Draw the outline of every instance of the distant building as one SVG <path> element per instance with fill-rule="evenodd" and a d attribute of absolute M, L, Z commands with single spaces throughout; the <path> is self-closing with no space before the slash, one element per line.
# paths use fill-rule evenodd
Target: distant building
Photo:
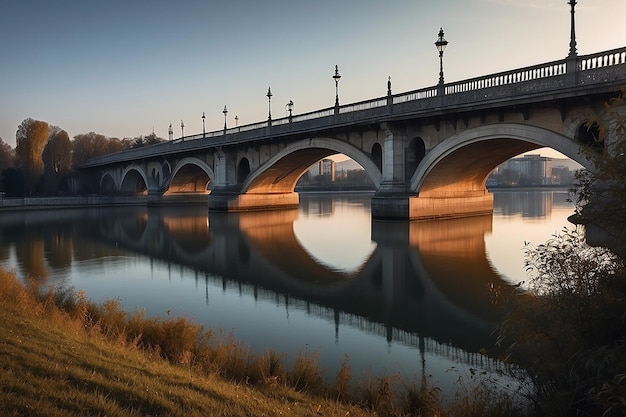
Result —
<path fill-rule="evenodd" d="M 529 154 L 522 157 L 510 159 L 499 166 L 493 171 L 487 182 L 487 186 L 530 186 L 553 185 L 570 185 L 573 177 L 570 173 L 569 169 L 553 168 L 553 158 L 543 156 L 536 154 Z"/>
<path fill-rule="evenodd" d="M 335 161 L 330 159 L 324 159 L 319 162 L 319 175 L 328 178 L 330 182 L 335 182 Z"/>
<path fill-rule="evenodd" d="M 520 176 L 520 183 L 523 185 L 548 185 L 552 184 L 552 158 L 546 157 L 536 154 L 529 154 L 531 155 L 526 155 L 522 158 L 515 158 L 509 161 L 510 162 L 517 165 Z"/>

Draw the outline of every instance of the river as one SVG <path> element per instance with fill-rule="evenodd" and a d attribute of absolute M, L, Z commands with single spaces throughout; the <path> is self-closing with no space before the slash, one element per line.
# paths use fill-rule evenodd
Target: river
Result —
<path fill-rule="evenodd" d="M 493 347 L 492 329 L 499 315 L 491 300 L 491 286 L 509 287 L 526 279 L 523 266 L 525 241 L 540 245 L 564 228 L 573 209 L 566 190 L 503 190 L 494 192 L 494 215 L 424 222 L 394 222 L 372 221 L 370 213 L 370 194 L 301 194 L 300 209 L 250 213 L 207 213 L 205 208 L 102 208 L 49 211 L 4 212 L 0 214 L 0 267 L 14 270 L 22 277 L 30 276 L 47 285 L 62 285 L 82 289 L 94 302 L 118 297 L 126 310 L 143 309 L 148 315 L 186 315 L 208 327 L 225 331 L 259 354 L 268 349 L 284 354 L 288 363 L 297 353 L 317 355 L 331 382 L 346 353 L 355 379 L 398 374 L 407 380 L 427 375 L 431 384 L 442 388 L 450 396 L 459 377 L 469 376 L 470 369 L 484 370 L 498 379 L 504 365 L 479 351 Z"/>

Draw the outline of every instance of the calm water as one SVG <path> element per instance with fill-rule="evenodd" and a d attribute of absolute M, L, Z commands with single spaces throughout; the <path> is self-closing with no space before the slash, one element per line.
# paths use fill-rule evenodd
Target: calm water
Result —
<path fill-rule="evenodd" d="M 286 355 L 288 362 L 299 352 L 319 355 L 319 361 L 331 380 L 347 352 L 354 377 L 399 373 L 409 379 L 429 374 L 432 383 L 449 391 L 460 375 L 466 375 L 470 367 L 495 372 L 503 365 L 476 352 L 493 344 L 490 334 L 498 317 L 489 295 L 490 285 L 510 286 L 525 279 L 523 268 L 523 242 L 542 243 L 568 224 L 566 218 L 573 210 L 566 191 L 496 191 L 493 216 L 430 222 L 380 222 L 371 220 L 369 195 L 330 196 L 302 194 L 299 210 L 239 214 L 209 213 L 200 208 L 122 209 L 94 209 L 0 214 L 0 265 L 54 286 L 60 284 L 85 290 L 88 297 L 96 302 L 118 297 L 126 310 L 143 309 L 150 315 L 187 315 L 210 327 L 227 331 L 255 351 L 275 350 Z"/>

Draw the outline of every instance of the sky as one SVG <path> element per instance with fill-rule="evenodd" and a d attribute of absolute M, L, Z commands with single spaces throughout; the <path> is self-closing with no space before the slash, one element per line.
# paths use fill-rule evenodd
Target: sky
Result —
<path fill-rule="evenodd" d="M 335 98 L 334 67 L 339 65 L 339 98 L 342 105 L 385 95 L 390 75 L 394 94 L 437 85 L 440 61 L 434 44 L 441 26 L 449 43 L 444 53 L 445 81 L 450 82 L 560 59 L 568 56 L 570 36 L 570 7 L 565 0 L 289 0 L 123 0 L 93 1 L 7 0 L 0 10 L 0 137 L 14 148 L 16 127 L 26 118 L 42 120 L 66 130 L 71 137 L 92 131 L 109 137 L 130 138 L 153 133 L 168 139 L 168 125 L 173 125 L 174 137 L 181 137 L 181 120 L 185 121 L 184 135 L 202 133 L 202 113 L 206 113 L 206 131 L 220 130 L 224 123 L 224 105 L 228 109 L 227 124 L 234 127 L 236 115 L 241 125 L 267 120 L 268 109 L 267 89 L 272 88 L 271 110 L 273 118 L 286 116 L 286 103 L 293 99 L 295 115 L 332 106 Z M 578 54 L 583 55 L 626 46 L 626 0 L 579 0 L 576 9 L 576 34 Z"/>

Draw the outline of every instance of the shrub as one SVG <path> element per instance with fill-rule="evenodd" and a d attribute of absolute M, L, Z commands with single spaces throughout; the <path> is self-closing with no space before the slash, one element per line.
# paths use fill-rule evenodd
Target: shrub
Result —
<path fill-rule="evenodd" d="M 626 272 L 624 261 L 605 248 L 588 247 L 580 230 L 566 230 L 543 245 L 527 247 L 526 262 L 530 280 L 527 289 L 502 303 L 505 310 L 505 318 L 498 331 L 498 340 L 505 345 L 511 358 L 525 369 L 532 382 L 533 391 L 531 396 L 539 412 L 548 415 L 567 415 L 574 413 L 609 416 L 626 414 L 626 404 L 615 400 L 624 394 L 623 383 L 626 379 L 625 342 L 626 338 Z"/>
<path fill-rule="evenodd" d="M 293 368 L 290 374 L 290 383 L 296 390 L 319 394 L 322 394 L 324 385 L 322 375 L 322 370 L 318 364 L 318 359 L 319 355 L 316 352 L 312 357 L 306 349 L 304 353 L 300 351 L 295 359 Z"/>

